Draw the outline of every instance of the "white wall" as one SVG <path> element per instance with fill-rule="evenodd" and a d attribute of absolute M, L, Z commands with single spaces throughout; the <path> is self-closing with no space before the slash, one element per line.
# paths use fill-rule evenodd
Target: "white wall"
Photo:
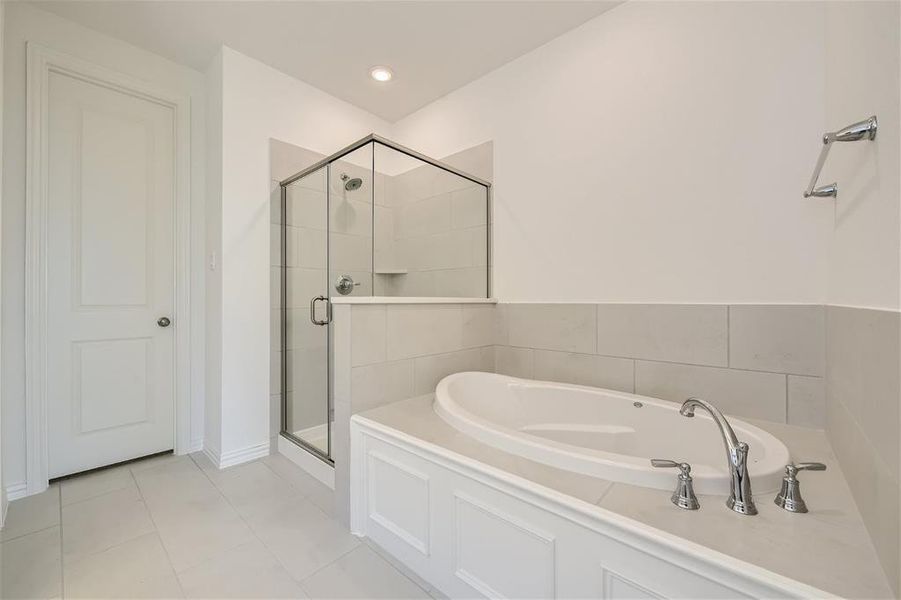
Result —
<path fill-rule="evenodd" d="M 3 106 L 3 44 L 5 36 L 4 32 L 5 22 L 5 5 L 0 3 L 0 165 L 2 162 L 3 126 L 2 122 Z M 4 525 L 8 503 L 2 465 L 3 448 L 2 421 L 2 410 L 0 410 L 0 527 Z M 0 206 L 2 206 L 2 188 L 3 170 L 0 168 Z M 0 405 L 2 405 L 2 382 L 3 378 L 2 373 L 0 373 Z M 0 322 L 0 337 L 2 337 L 2 322 Z M 0 257 L 2 257 L 2 243 L 0 243 Z M 2 224 L 2 211 L 0 211 L 0 224 Z M 0 240 L 2 240 L 2 227 L 0 227 Z M 0 272 L 2 272 L 2 260 L 0 260 Z M 0 296 L 0 307 L 2 307 L 2 296 Z"/>
<path fill-rule="evenodd" d="M 702 302 L 721 303 L 820 303 L 825 299 L 826 243 L 833 212 L 829 202 L 805 200 L 800 197 L 814 163 L 824 125 L 824 6 L 811 3 L 662 3 L 628 2 L 398 122 L 393 132 L 398 141 L 435 157 L 494 139 L 495 295 L 506 301 Z"/>
<path fill-rule="evenodd" d="M 390 125 L 373 115 L 227 48 L 222 49 L 222 103 L 221 246 L 218 250 L 221 282 L 221 321 L 220 436 L 220 463 L 268 448 L 269 436 L 269 269 L 270 255 L 269 160 L 268 148 L 270 137 L 327 155 L 371 132 L 387 135 Z"/>
<path fill-rule="evenodd" d="M 901 305 L 899 273 L 901 269 L 901 202 L 901 166 L 899 104 L 899 23 L 897 2 L 836 2 L 827 4 L 826 92 L 825 96 L 827 128 L 833 130 L 876 114 L 879 121 L 879 130 L 875 141 L 833 145 L 822 177 L 823 183 L 838 181 L 839 195 L 835 203 L 835 217 L 829 249 L 828 304 L 884 309 L 898 309 Z"/>
<path fill-rule="evenodd" d="M 191 165 L 191 240 L 204 240 L 205 93 L 202 74 L 53 15 L 20 3 L 4 3 L 6 10 L 4 49 L 4 69 L 2 247 L 2 437 L 3 477 L 8 488 L 25 483 L 24 338 L 25 190 L 26 125 L 25 120 L 26 42 L 33 41 L 108 68 L 140 78 L 151 83 L 190 97 L 192 114 Z M 203 383 L 203 343 L 192 348 L 192 358 L 196 371 L 191 375 L 192 397 L 192 441 L 198 444 L 202 437 Z M 194 342 L 203 339 L 203 279 L 192 276 L 193 323 L 191 337 Z M 191 248 L 192 270 L 199 274 L 203 266 L 203 244 L 197 244 Z"/>
<path fill-rule="evenodd" d="M 222 54 L 220 51 L 206 71 L 207 99 L 207 159 L 206 244 L 205 300 L 206 350 L 205 380 L 206 398 L 204 417 L 204 450 L 213 458 L 218 457 L 221 444 L 221 337 L 222 313 L 221 243 L 222 139 L 222 89 L 223 83 Z"/>

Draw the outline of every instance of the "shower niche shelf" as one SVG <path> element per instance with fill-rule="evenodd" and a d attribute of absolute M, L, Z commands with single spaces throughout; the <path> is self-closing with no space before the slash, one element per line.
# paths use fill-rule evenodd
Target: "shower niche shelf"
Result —
<path fill-rule="evenodd" d="M 395 269 L 381 268 L 375 270 L 373 274 L 380 275 L 403 275 L 408 273 L 408 269 L 401 269 L 403 268 Z"/>

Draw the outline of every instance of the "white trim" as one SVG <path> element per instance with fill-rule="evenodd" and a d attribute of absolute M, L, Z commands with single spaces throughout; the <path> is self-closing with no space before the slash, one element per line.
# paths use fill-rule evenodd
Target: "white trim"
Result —
<path fill-rule="evenodd" d="M 360 296 L 358 297 L 348 296 L 330 298 L 331 304 L 350 304 L 357 305 L 361 304 L 365 305 L 374 304 L 497 304 L 498 300 L 494 298 L 448 297 L 397 297 L 375 296 Z"/>
<path fill-rule="evenodd" d="M 175 310 L 174 314 L 175 334 L 174 368 L 175 398 L 174 448 L 176 455 L 191 451 L 191 375 L 190 220 L 191 191 L 190 186 L 190 101 L 188 97 L 161 89 L 145 82 L 29 41 L 27 47 L 26 118 L 27 133 L 26 163 L 25 365 L 26 439 L 26 481 L 28 495 L 44 491 L 48 484 L 47 405 L 46 391 L 47 245 L 46 221 L 47 217 L 48 141 L 45 126 L 48 116 L 48 84 L 50 71 L 62 73 L 161 104 L 172 109 L 175 116 L 175 265 Z"/>
<path fill-rule="evenodd" d="M 22 481 L 22 482 L 13 483 L 7 486 L 6 485 L 7 505 L 8 510 L 8 503 L 27 496 L 27 487 L 26 482 Z M 4 523 L 6 522 L 4 514 Z"/>
<path fill-rule="evenodd" d="M 789 596 L 799 598 L 831 598 L 835 596 L 817 588 L 717 550 L 653 527 L 645 523 L 526 480 L 515 474 L 456 453 L 435 443 L 422 440 L 404 432 L 357 414 L 351 418 L 352 479 L 351 484 L 351 532 L 359 537 L 368 537 L 366 528 L 367 504 L 364 491 L 367 474 L 364 459 L 369 439 L 390 446 L 497 491 L 510 496 L 627 545 L 638 551 L 662 558 L 671 564 L 709 580 L 733 588 L 740 582 L 741 592 L 756 598 Z M 775 588 L 781 593 L 772 594 Z"/>
<path fill-rule="evenodd" d="M 901 312 L 901 308 L 893 307 L 885 307 L 863 306 L 856 305 L 836 304 L 832 304 L 826 303 L 825 308 L 839 308 L 861 310 L 875 311 L 893 313 L 897 313 Z"/>
<path fill-rule="evenodd" d="M 332 490 L 335 489 L 335 468 L 323 461 L 284 437 L 279 435 L 277 439 L 277 446 L 278 452 L 299 467 Z"/>
<path fill-rule="evenodd" d="M 205 447 L 203 452 L 217 468 L 222 469 L 252 461 L 253 460 L 270 455 L 270 441 L 266 442 L 227 452 L 223 454 L 214 449 Z"/>
<path fill-rule="evenodd" d="M 208 444 L 204 444 L 202 451 L 204 455 L 208 458 L 213 465 L 219 468 L 219 450 L 215 448 L 213 448 Z"/>

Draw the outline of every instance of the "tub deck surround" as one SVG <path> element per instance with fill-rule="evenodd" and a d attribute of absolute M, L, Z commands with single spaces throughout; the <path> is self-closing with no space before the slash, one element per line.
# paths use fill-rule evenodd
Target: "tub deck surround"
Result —
<path fill-rule="evenodd" d="M 753 517 L 740 516 L 725 508 L 725 496 L 700 495 L 700 511 L 682 511 L 671 504 L 666 491 L 609 481 L 549 466 L 488 446 L 448 425 L 435 411 L 433 393 L 401 401 L 357 414 L 352 418 L 354 461 L 370 459 L 368 469 L 374 468 L 373 457 L 392 449 L 414 460 L 439 462 L 484 475 L 484 480 L 512 485 L 526 502 L 542 500 L 561 506 L 561 514 L 571 514 L 631 531 L 655 544 L 688 550 L 687 556 L 699 560 L 699 575 L 707 565 L 736 574 L 746 574 L 797 597 L 889 598 L 893 595 L 831 447 L 821 431 L 756 420 L 750 422 L 782 440 L 796 460 L 824 461 L 828 466 L 827 472 L 802 474 L 802 490 L 811 512 L 793 515 L 775 506 L 771 493 L 755 495 L 760 514 Z M 629 579 L 605 570 L 603 588 L 606 593 Z M 357 530 L 367 518 L 356 508 L 353 523 Z M 361 453 L 370 441 L 380 444 L 366 456 Z M 415 550 L 406 557 L 414 562 L 425 555 Z M 562 564 L 564 543 L 559 544 L 557 564 Z M 642 597 L 660 597 L 652 590 L 642 590 Z M 441 481 L 428 482 L 425 489 L 442 487 Z M 361 488 L 354 494 L 355 507 L 359 507 Z M 566 586 L 560 577 L 556 582 L 558 592 Z M 534 524 L 519 522 L 525 532 Z M 380 483 L 368 481 L 369 492 Z M 351 465 L 360 474 L 361 464 Z M 459 489 L 455 497 L 467 497 Z"/>

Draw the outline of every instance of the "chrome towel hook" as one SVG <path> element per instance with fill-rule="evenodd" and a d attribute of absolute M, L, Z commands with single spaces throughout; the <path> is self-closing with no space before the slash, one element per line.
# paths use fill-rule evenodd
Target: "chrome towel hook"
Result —
<path fill-rule="evenodd" d="M 864 139 L 871 140 L 875 139 L 877 131 L 877 117 L 874 115 L 867 119 L 848 126 L 838 131 L 824 134 L 823 139 L 823 146 L 807 189 L 803 194 L 804 198 L 813 197 L 837 197 L 837 183 L 833 183 L 819 187 L 815 187 L 832 143 L 837 141 L 841 142 L 856 141 Z"/>

